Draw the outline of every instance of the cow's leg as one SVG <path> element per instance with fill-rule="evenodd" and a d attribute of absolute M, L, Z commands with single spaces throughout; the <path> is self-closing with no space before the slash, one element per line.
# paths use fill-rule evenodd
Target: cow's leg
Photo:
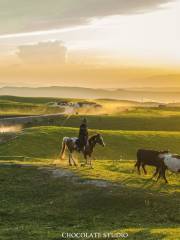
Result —
<path fill-rule="evenodd" d="M 163 167 L 162 166 L 159 168 L 158 169 L 159 174 L 157 180 L 156 179 L 157 183 L 160 178 L 161 176 L 162 178 L 163 172 Z"/>
<path fill-rule="evenodd" d="M 158 182 L 159 178 L 160 180 L 161 175 L 161 171 L 159 171 L 159 173 L 158 177 L 156 181 Z"/>
<path fill-rule="evenodd" d="M 143 167 L 144 173 L 146 176 L 147 172 L 145 168 L 145 164 L 142 164 L 142 169 Z"/>
<path fill-rule="evenodd" d="M 156 166 L 156 171 L 154 173 L 152 177 L 153 178 L 158 174 L 159 170 L 158 166 L 157 168 Z"/>
<path fill-rule="evenodd" d="M 137 162 L 136 162 L 133 169 L 132 168 L 132 173 L 134 173 L 137 167 Z M 115 161 L 114 159 L 113 162 Z"/>
<path fill-rule="evenodd" d="M 168 182 L 166 178 L 166 173 L 165 175 L 166 171 L 166 168 L 167 170 L 166 166 L 161 166 L 159 170 L 159 175 L 157 179 L 157 181 L 158 181 L 160 177 L 164 177 L 163 178 L 165 181 L 165 183 L 169 183 Z"/>
<path fill-rule="evenodd" d="M 165 182 L 165 183 L 169 183 L 168 182 L 166 178 L 166 168 L 164 166 L 162 169 L 162 177 L 164 178 Z"/>
<path fill-rule="evenodd" d="M 135 165 L 135 167 L 137 167 L 138 174 L 140 175 L 142 173 L 140 172 L 141 162 L 139 161 L 137 161 Z"/>

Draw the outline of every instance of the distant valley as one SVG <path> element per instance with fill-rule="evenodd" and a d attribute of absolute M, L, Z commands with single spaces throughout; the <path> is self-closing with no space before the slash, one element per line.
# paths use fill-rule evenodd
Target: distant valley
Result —
<path fill-rule="evenodd" d="M 153 102 L 151 101 L 158 102 L 180 102 L 180 89 L 170 88 L 169 90 L 165 88 L 166 89 L 158 89 L 149 88 L 123 89 L 112 89 L 114 90 L 106 89 L 98 89 L 78 87 L 69 87 L 53 86 L 51 87 L 39 87 L 35 88 L 29 87 L 4 87 L 0 88 L 0 95 L 9 95 L 27 97 L 47 97 L 70 98 L 93 99 L 105 98 L 110 99 L 129 100 L 133 101 L 148 102 Z"/>

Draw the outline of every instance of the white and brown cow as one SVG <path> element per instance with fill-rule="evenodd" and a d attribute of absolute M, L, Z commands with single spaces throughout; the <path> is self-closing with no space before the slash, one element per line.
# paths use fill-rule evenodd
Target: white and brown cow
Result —
<path fill-rule="evenodd" d="M 171 171 L 177 173 L 179 172 L 180 174 L 180 156 L 176 154 L 168 153 L 164 154 L 160 154 L 160 157 L 163 158 L 164 163 L 167 168 Z"/>

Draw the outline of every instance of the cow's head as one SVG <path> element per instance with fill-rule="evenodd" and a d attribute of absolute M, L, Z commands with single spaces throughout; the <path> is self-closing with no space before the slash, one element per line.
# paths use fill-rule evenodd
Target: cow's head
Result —
<path fill-rule="evenodd" d="M 170 157 L 172 155 L 169 150 L 164 150 L 166 151 L 160 151 L 158 156 L 159 158 L 164 159 L 166 157 Z"/>

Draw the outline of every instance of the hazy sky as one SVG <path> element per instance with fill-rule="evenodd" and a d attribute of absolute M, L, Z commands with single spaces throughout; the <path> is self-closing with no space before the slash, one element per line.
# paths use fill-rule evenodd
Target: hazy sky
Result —
<path fill-rule="evenodd" d="M 77 68 L 83 68 L 90 65 L 93 72 L 93 67 L 111 68 L 112 76 L 112 82 L 114 76 L 112 68 L 133 67 L 168 68 L 172 70 L 165 74 L 174 77 L 175 74 L 176 81 L 172 83 L 173 86 L 178 84 L 178 69 L 180 65 L 180 0 L 82 0 L 33 0 L 29 1 L 21 0 L 12 1 L 8 0 L 0 0 L 0 85 L 4 85 L 5 82 L 15 85 L 17 80 L 21 74 L 21 79 L 26 78 L 26 73 L 24 66 L 29 67 L 33 73 L 29 76 L 33 82 L 34 77 L 39 78 L 39 82 L 42 82 L 41 75 L 43 71 L 39 70 L 34 71 L 34 67 L 32 63 L 48 65 L 50 74 L 53 70 L 51 65 L 61 64 L 66 65 L 64 72 L 68 71 L 68 65 L 70 72 L 74 68 L 74 64 L 78 64 Z M 61 72 L 56 70 L 56 84 L 59 76 L 59 84 L 67 78 L 65 73 L 62 80 Z M 74 84 L 73 75 L 68 78 L 68 84 Z M 165 75 L 161 71 L 157 70 L 155 75 Z M 119 87 L 121 83 L 122 74 L 119 73 Z M 77 70 L 78 74 L 75 78 L 81 77 L 81 71 Z M 18 73 L 15 77 L 16 81 L 12 79 L 14 72 Z M 139 74 L 133 77 L 137 81 Z M 129 74 L 130 81 L 134 75 Z M 128 69 L 125 76 L 128 80 Z M 101 75 L 102 79 L 103 74 L 98 73 L 97 78 Z M 115 85 L 118 85 L 118 76 Z M 9 67 L 8 71 L 4 66 Z M 18 70 L 14 70 L 17 66 Z M 174 73 L 172 69 L 176 69 Z"/>

